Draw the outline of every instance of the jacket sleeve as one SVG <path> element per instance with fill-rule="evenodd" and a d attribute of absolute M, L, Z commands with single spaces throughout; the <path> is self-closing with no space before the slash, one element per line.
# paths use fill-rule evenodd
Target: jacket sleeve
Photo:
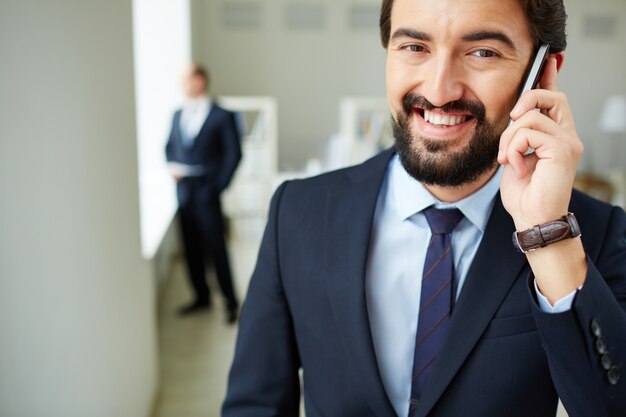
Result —
<path fill-rule="evenodd" d="M 279 416 L 283 417 L 298 416 L 300 393 L 299 373 L 300 363 L 290 311 L 282 283 L 279 247 L 281 202 L 286 185 L 284 183 L 277 191 L 272 200 L 268 222 L 261 245 L 256 266 L 250 282 L 249 291 L 242 309 L 238 336 L 233 363 L 230 371 L 226 398 L 222 408 L 222 417 L 236 417 L 251 416 L 260 417 Z"/>
<path fill-rule="evenodd" d="M 227 111 L 220 129 L 220 135 L 222 154 L 221 168 L 218 173 L 216 184 L 217 189 L 221 192 L 228 186 L 241 159 L 242 156 L 239 132 L 236 125 L 234 113 Z"/>
<path fill-rule="evenodd" d="M 536 303 L 532 303 L 535 317 L 556 389 L 570 417 L 601 416 L 613 417 L 626 416 L 626 378 L 624 374 L 626 361 L 626 216 L 621 208 L 614 208 L 606 225 L 602 247 L 597 257 L 588 256 L 588 272 L 585 283 L 576 296 L 571 310 L 563 313 L 551 314 L 542 312 Z M 532 297 L 534 291 L 531 280 L 528 287 Z"/>

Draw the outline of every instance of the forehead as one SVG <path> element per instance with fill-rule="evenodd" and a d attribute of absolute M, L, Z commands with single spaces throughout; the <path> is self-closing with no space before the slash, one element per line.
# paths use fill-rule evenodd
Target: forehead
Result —
<path fill-rule="evenodd" d="M 399 28 L 405 28 L 412 29 L 427 33 L 435 40 L 453 39 L 460 38 L 465 34 L 481 31 L 495 31 L 504 33 L 516 42 L 532 41 L 526 17 L 519 0 L 394 0 L 391 16 L 391 36 Z"/>

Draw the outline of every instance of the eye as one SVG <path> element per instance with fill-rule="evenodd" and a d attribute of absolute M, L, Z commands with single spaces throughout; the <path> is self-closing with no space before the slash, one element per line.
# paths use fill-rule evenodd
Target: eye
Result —
<path fill-rule="evenodd" d="M 472 55 L 481 58 L 491 58 L 499 56 L 500 55 L 491 50 L 485 49 L 480 49 L 473 52 L 472 51 Z"/>
<path fill-rule="evenodd" d="M 413 44 L 405 46 L 402 48 L 410 52 L 421 52 L 425 51 L 425 48 L 423 46 L 415 44 Z"/>

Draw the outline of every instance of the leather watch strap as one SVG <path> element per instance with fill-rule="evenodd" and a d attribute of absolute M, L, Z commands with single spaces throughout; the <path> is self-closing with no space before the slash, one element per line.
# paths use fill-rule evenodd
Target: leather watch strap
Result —
<path fill-rule="evenodd" d="M 568 238 L 573 238 L 581 235 L 579 226 L 574 214 L 570 212 L 565 216 L 557 220 L 542 224 L 526 230 L 518 232 L 514 232 L 512 239 L 514 247 L 519 251 L 525 253 Z"/>

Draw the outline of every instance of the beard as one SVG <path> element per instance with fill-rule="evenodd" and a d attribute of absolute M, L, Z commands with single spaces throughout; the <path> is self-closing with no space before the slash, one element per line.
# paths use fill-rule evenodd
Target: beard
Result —
<path fill-rule="evenodd" d="M 485 117 L 485 106 L 479 101 L 460 100 L 449 103 L 439 108 L 444 111 L 450 111 L 469 112 L 476 121 L 476 127 L 473 135 L 464 149 L 457 151 L 449 150 L 450 142 L 430 139 L 412 132 L 409 122 L 416 106 L 421 109 L 432 110 L 437 108 L 423 97 L 409 93 L 403 97 L 403 111 L 397 115 L 397 121 L 392 116 L 392 124 L 395 141 L 395 147 L 404 168 L 413 178 L 428 185 L 457 187 L 474 182 L 482 175 L 488 172 L 496 167 L 500 136 L 505 127 L 499 129 Z"/>

